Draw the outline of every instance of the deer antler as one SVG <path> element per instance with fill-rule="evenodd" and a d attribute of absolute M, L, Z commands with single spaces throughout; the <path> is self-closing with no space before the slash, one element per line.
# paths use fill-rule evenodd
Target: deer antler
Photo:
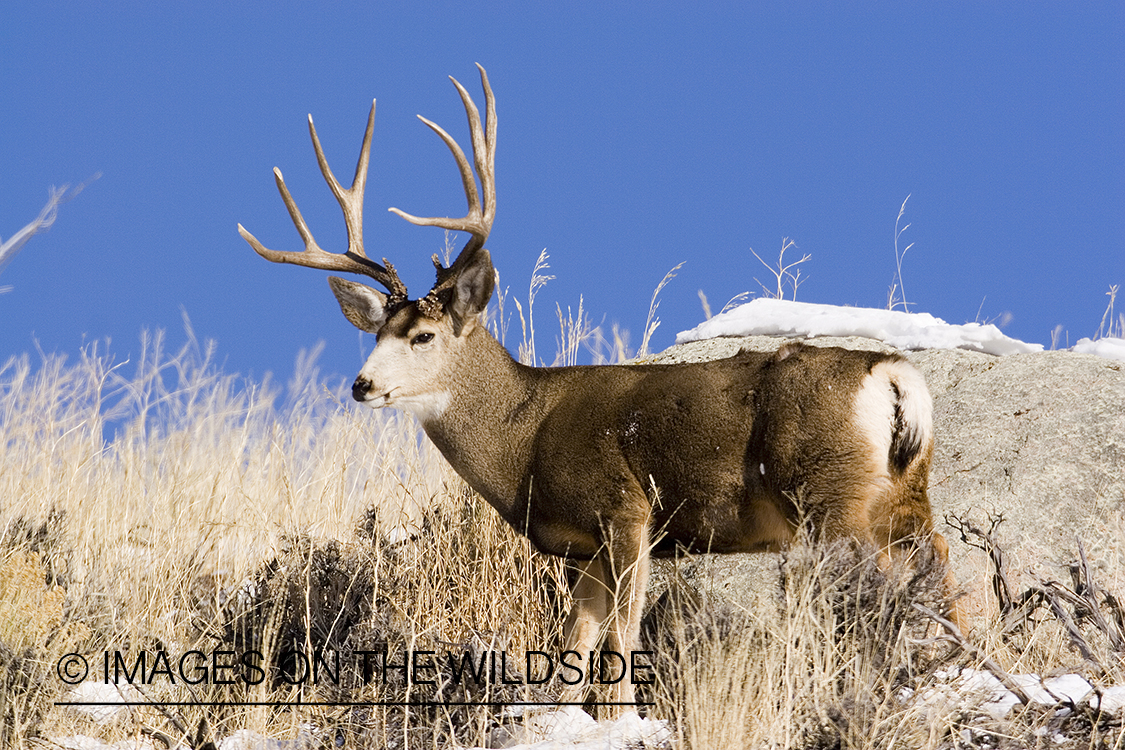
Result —
<path fill-rule="evenodd" d="M 272 262 L 287 263 L 320 269 L 365 275 L 383 285 L 389 292 L 387 307 L 393 307 L 407 300 L 407 290 L 391 263 L 384 258 L 381 265 L 369 259 L 364 252 L 362 230 L 363 199 L 368 167 L 375 112 L 375 101 L 373 101 L 352 186 L 345 190 L 334 176 L 325 157 L 310 114 L 309 130 L 321 171 L 343 211 L 348 235 L 348 250 L 343 253 L 327 253 L 315 241 L 300 211 L 287 188 L 280 170 L 275 167 L 273 171 L 280 194 L 293 221 L 306 246 L 304 251 L 284 252 L 267 249 L 239 223 L 238 228 L 240 234 L 259 255 Z"/>
<path fill-rule="evenodd" d="M 478 63 L 486 105 L 486 118 L 483 128 L 478 110 L 467 90 L 454 78 L 450 77 L 464 104 L 470 128 L 476 172 L 480 179 L 483 204 L 474 178 L 473 169 L 460 146 L 445 130 L 435 123 L 419 115 L 419 119 L 432 129 L 445 143 L 455 158 L 460 172 L 468 205 L 467 214 L 461 218 L 433 217 L 418 217 L 392 207 L 390 211 L 416 225 L 441 227 L 448 230 L 469 232 L 471 238 L 448 268 L 442 265 L 438 256 L 433 256 L 437 277 L 435 285 L 425 297 L 418 301 L 420 311 L 431 317 L 439 316 L 443 303 L 439 296 L 453 285 L 461 268 L 482 248 L 490 232 L 496 210 L 495 171 L 496 125 L 495 101 L 485 69 Z"/>

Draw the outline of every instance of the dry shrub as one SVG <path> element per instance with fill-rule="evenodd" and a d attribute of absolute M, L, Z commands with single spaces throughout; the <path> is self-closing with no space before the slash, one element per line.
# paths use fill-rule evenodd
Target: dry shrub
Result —
<path fill-rule="evenodd" d="M 932 562 L 921 562 L 913 574 L 887 573 L 879 567 L 875 551 L 850 540 L 828 545 L 797 544 L 780 559 L 776 611 L 747 613 L 675 586 L 657 602 L 646 625 L 646 639 L 656 654 L 657 687 L 652 715 L 672 718 L 687 748 L 765 747 L 806 748 L 924 746 L 925 726 L 905 719 L 909 711 L 900 699 L 903 690 L 919 686 L 948 655 L 948 650 L 925 639 L 934 624 L 913 605 L 948 610 L 943 584 L 944 568 Z"/>
<path fill-rule="evenodd" d="M 41 555 L 30 545 L 0 544 L 0 747 L 9 747 L 36 736 L 43 719 L 59 693 L 60 685 L 54 677 L 54 667 L 60 656 L 70 651 L 89 637 L 89 629 L 70 618 L 68 597 L 65 590 L 41 563 Z"/>
<path fill-rule="evenodd" d="M 130 666 L 141 655 L 256 647 L 272 657 L 293 646 L 343 650 L 394 644 L 505 649 L 515 652 L 551 647 L 560 629 L 562 564 L 539 556 L 457 478 L 409 417 L 387 411 L 375 413 L 351 406 L 342 384 L 324 381 L 313 363 L 315 352 L 302 356 L 287 393 L 266 382 L 243 382 L 214 368 L 212 345 L 190 340 L 178 352 L 165 352 L 163 335 L 145 336 L 140 355 L 123 364 L 91 345 L 74 362 L 49 354 L 34 368 L 26 355 L 0 365 L 0 560 L 5 561 L 4 638 L 5 706 L 35 705 L 36 711 L 20 710 L 17 744 L 39 731 L 61 736 L 78 730 L 109 742 L 154 731 L 194 746 L 244 727 L 272 737 L 294 737 L 305 723 L 381 735 L 376 744 L 388 745 L 454 725 L 468 743 L 466 713 L 400 710 L 393 722 L 359 712 L 295 706 L 185 706 L 166 711 L 133 709 L 104 725 L 48 703 L 70 688 L 50 674 L 70 624 L 82 622 L 88 634 L 76 647 L 100 673 L 103 652 L 122 653 Z M 149 700 L 204 703 L 308 701 L 316 697 L 377 700 L 371 688 L 276 685 L 135 684 Z M 52 603 L 64 596 L 62 622 Z"/>
<path fill-rule="evenodd" d="M 769 747 L 774 748 L 1017 748 L 1065 746 L 1125 748 L 1125 716 L 1102 713 L 1087 703 L 1017 704 L 1008 715 L 997 718 L 981 707 L 982 696 L 956 692 L 956 676 L 961 668 L 991 672 L 1016 691 L 1020 688 L 1010 673 L 1026 673 L 1029 662 L 1049 668 L 1036 670 L 1041 677 L 1078 674 L 1100 687 L 1120 684 L 1125 653 L 1117 646 L 1121 622 L 1120 597 L 1097 582 L 1079 549 L 1069 583 L 1045 580 L 1010 598 L 1010 616 L 976 624 L 971 632 L 950 631 L 927 614 L 949 615 L 942 570 L 928 555 L 911 575 L 881 570 L 872 551 L 850 540 L 826 546 L 796 545 L 779 559 L 776 606 L 745 613 L 724 600 L 701 593 L 699 582 L 675 581 L 645 616 L 645 646 L 655 652 L 658 685 L 644 697 L 654 703 L 649 715 L 672 719 L 683 748 Z"/>
<path fill-rule="evenodd" d="M 476 523 L 478 500 L 460 492 L 461 506 L 427 510 L 414 537 L 391 543 L 369 533 L 378 510 L 371 509 L 360 528 L 368 538 L 348 543 L 297 536 L 234 591 L 215 592 L 200 599 L 200 613 L 218 625 L 220 647 L 240 654 L 252 650 L 263 655 L 270 681 L 256 688 L 217 691 L 209 700 L 266 700 L 279 704 L 326 702 L 341 705 L 317 717 L 320 727 L 334 727 L 341 740 L 390 747 L 430 747 L 451 740 L 472 745 L 498 725 L 495 706 L 512 701 L 550 699 L 544 692 L 457 676 L 444 654 L 476 663 L 490 651 L 524 652 L 518 649 L 541 648 L 556 637 L 560 617 L 550 614 L 557 606 L 558 564 L 536 555 L 506 527 Z M 401 669 L 381 670 L 382 662 L 402 663 L 409 652 L 433 652 L 421 677 L 436 684 L 412 684 Z M 217 708 L 186 724 L 205 719 L 217 737 L 238 727 L 244 716 Z M 311 655 L 322 657 L 319 679 L 308 681 Z M 219 610 L 210 605 L 220 600 L 225 603 Z"/>

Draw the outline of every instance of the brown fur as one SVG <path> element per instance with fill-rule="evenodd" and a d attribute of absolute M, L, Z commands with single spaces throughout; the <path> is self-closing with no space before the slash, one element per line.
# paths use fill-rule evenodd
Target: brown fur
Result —
<path fill-rule="evenodd" d="M 930 424 L 908 425 L 922 439 L 903 466 L 901 442 L 893 433 L 905 427 L 888 417 L 884 453 L 877 459 L 855 412 L 856 394 L 879 364 L 905 362 L 902 356 L 789 343 L 773 354 L 743 352 L 724 360 L 691 364 L 548 368 L 521 366 L 479 325 L 466 336 L 450 387 L 450 408 L 422 426 L 453 466 L 506 520 L 545 553 L 589 561 L 575 588 L 575 609 L 569 621 L 568 646 L 580 651 L 595 648 L 600 634 L 591 623 L 602 622 L 606 648 L 626 652 L 636 647 L 649 555 L 666 556 L 681 550 L 728 553 L 779 550 L 791 540 L 800 522 L 808 523 L 819 540 L 851 536 L 876 544 L 893 557 L 914 552 L 919 541 L 933 538 L 933 549 L 944 559 L 947 546 L 933 528 L 926 490 L 932 445 Z M 885 392 L 887 415 L 897 415 L 898 389 Z M 632 688 L 622 685 L 617 699 L 629 700 Z M 928 401 L 928 392 L 910 396 Z"/>
<path fill-rule="evenodd" d="M 724 360 L 695 364 L 554 368 L 529 368 L 518 364 L 480 327 L 473 332 L 461 380 L 454 384 L 453 402 L 459 406 L 425 429 L 452 464 L 507 520 L 549 554 L 586 559 L 597 553 L 605 539 L 601 528 L 621 515 L 648 514 L 653 487 L 659 491 L 659 504 L 651 508 L 656 555 L 671 554 L 677 547 L 696 552 L 748 552 L 777 549 L 789 540 L 802 517 L 822 536 L 861 536 L 886 545 L 932 527 L 925 489 L 930 447 L 918 452 L 903 474 L 892 479 L 889 455 L 881 477 L 871 477 L 864 458 L 870 450 L 854 429 L 850 398 L 876 363 L 903 359 L 893 355 L 789 344 L 778 354 L 744 352 Z M 872 520 L 885 518 L 878 536 L 872 530 Z M 876 479 L 891 480 L 885 492 Z"/>

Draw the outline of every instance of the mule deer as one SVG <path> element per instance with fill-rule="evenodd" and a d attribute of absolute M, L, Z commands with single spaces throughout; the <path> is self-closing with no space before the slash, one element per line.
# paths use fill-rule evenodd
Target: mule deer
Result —
<path fill-rule="evenodd" d="M 348 234 L 348 251 L 332 254 L 319 248 L 276 168 L 277 187 L 307 249 L 295 252 L 270 251 L 239 224 L 240 235 L 266 260 L 364 275 L 375 279 L 387 292 L 335 277 L 327 279 L 347 320 L 377 337 L 375 347 L 352 386 L 354 399 L 371 407 L 396 407 L 415 413 L 427 435 L 466 482 L 542 552 L 580 561 L 564 647 L 586 655 L 604 638 L 606 649 L 626 654 L 637 647 L 650 553 L 777 551 L 792 539 L 802 518 L 821 540 L 852 535 L 880 546 L 884 558 L 912 556 L 921 545 L 944 561 L 948 547 L 933 527 L 927 489 L 932 446 L 931 399 L 922 376 L 902 356 L 789 343 L 770 354 L 745 351 L 725 360 L 690 364 L 540 368 L 518 364 L 482 324 L 481 316 L 493 292 L 494 270 L 485 244 L 495 215 L 495 102 L 485 70 L 479 66 L 487 111 L 483 122 L 468 92 L 453 78 L 468 116 L 476 173 L 457 142 L 436 124 L 420 117 L 447 144 L 457 163 L 469 207 L 464 218 L 421 218 L 390 208 L 409 222 L 469 233 L 470 239 L 448 269 L 434 256 L 437 280 L 427 294 L 413 301 L 390 261 L 379 264 L 365 256 L 362 237 L 362 205 L 375 110 L 373 102 L 352 187 L 345 190 L 331 173 L 310 116 L 310 134 L 321 170 L 343 211 Z M 609 697 L 619 704 L 633 701 L 633 685 L 622 679 Z"/>

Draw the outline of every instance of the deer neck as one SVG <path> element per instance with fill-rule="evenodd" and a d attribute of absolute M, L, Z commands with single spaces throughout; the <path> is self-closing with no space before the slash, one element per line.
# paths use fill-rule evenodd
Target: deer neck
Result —
<path fill-rule="evenodd" d="M 516 362 L 498 341 L 480 325 L 467 336 L 462 355 L 451 379 L 448 404 L 438 413 L 421 419 L 426 434 L 458 473 L 506 518 L 516 504 L 530 466 L 534 438 L 544 417 L 553 405 L 550 370 L 525 366 Z"/>

